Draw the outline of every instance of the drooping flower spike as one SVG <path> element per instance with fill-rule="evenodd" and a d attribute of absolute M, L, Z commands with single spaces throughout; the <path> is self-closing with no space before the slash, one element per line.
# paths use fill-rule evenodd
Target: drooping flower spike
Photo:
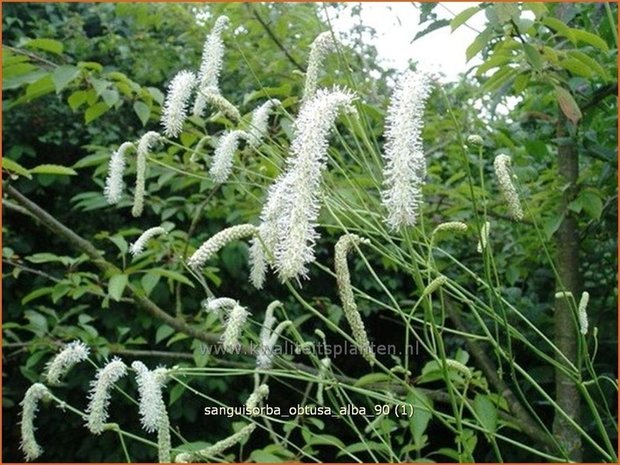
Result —
<path fill-rule="evenodd" d="M 105 423 L 107 422 L 108 414 L 107 410 L 110 400 L 110 391 L 115 383 L 127 373 L 127 367 L 120 359 L 115 357 L 104 367 L 99 370 L 91 384 L 91 390 L 89 396 L 90 401 L 86 411 L 88 413 L 87 422 L 88 429 L 94 434 L 101 434 L 105 429 Z"/>
<path fill-rule="evenodd" d="M 87 359 L 90 351 L 87 345 L 80 341 L 73 341 L 65 346 L 63 350 L 60 352 L 48 363 L 46 376 L 48 383 L 53 385 L 59 383 L 61 378 L 76 364 Z"/>
<path fill-rule="evenodd" d="M 20 448 L 23 452 L 26 461 L 31 461 L 37 459 L 43 453 L 43 449 L 37 442 L 34 434 L 35 430 L 34 422 L 38 409 L 40 401 L 51 396 L 48 390 L 42 383 L 35 383 L 27 390 L 23 400 L 20 405 L 22 406 L 21 419 L 21 439 Z"/>
<path fill-rule="evenodd" d="M 135 242 L 131 244 L 129 251 L 133 256 L 137 256 L 141 254 L 144 250 L 146 245 L 149 240 L 159 235 L 167 234 L 167 231 L 162 227 L 154 227 L 148 229 L 143 232 Z"/>
<path fill-rule="evenodd" d="M 193 453 L 187 453 L 185 452 L 177 455 L 175 459 L 175 463 L 189 463 L 202 457 L 210 459 L 237 444 L 247 439 L 256 428 L 256 423 L 250 423 L 242 428 L 236 433 L 208 447 Z"/>
<path fill-rule="evenodd" d="M 134 194 L 134 202 L 132 210 L 132 214 L 135 218 L 141 216 L 144 208 L 145 184 L 147 172 L 147 156 L 149 155 L 152 145 L 161 140 L 161 135 L 158 133 L 153 131 L 149 131 L 141 137 L 138 143 L 137 153 L 136 176 L 136 182 Z"/>
<path fill-rule="evenodd" d="M 302 99 L 302 107 L 314 97 L 318 87 L 318 77 L 323 67 L 323 63 L 327 54 L 335 50 L 336 45 L 331 32 L 327 31 L 320 34 L 316 37 L 311 45 L 309 56 L 304 89 Z"/>
<path fill-rule="evenodd" d="M 257 230 L 256 226 L 249 224 L 242 224 L 227 228 L 219 232 L 203 243 L 201 247 L 188 259 L 188 266 L 195 270 L 201 269 L 209 259 L 215 255 L 220 249 L 230 242 L 252 236 L 256 234 Z"/>
<path fill-rule="evenodd" d="M 245 131 L 239 130 L 234 130 L 226 133 L 221 137 L 215 151 L 209 173 L 213 180 L 219 184 L 224 183 L 230 176 L 232 172 L 233 162 L 234 156 L 239 147 L 239 144 L 242 139 L 247 139 L 248 135 Z"/>

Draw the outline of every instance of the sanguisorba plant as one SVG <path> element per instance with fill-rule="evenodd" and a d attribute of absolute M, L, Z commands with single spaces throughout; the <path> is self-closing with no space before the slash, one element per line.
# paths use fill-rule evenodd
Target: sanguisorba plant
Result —
<path fill-rule="evenodd" d="M 355 89 L 341 86 L 326 88 L 320 86 L 325 56 L 342 48 L 331 32 L 320 33 L 310 48 L 304 91 L 298 104 L 286 107 L 270 98 L 246 116 L 222 94 L 219 84 L 228 19 L 220 16 L 207 37 L 198 71 L 181 70 L 171 81 L 162 112 L 162 131 L 148 131 L 137 141 L 122 142 L 111 156 L 104 194 L 109 204 L 117 204 L 124 194 L 124 169 L 130 164 L 136 167 L 132 214 L 139 217 L 149 206 L 147 169 L 152 162 L 188 177 L 210 178 L 214 184 L 235 183 L 250 194 L 249 187 L 237 179 L 235 158 L 241 147 L 282 167 L 279 175 L 264 184 L 263 208 L 253 224 L 230 225 L 191 251 L 174 251 L 205 292 L 204 309 L 220 318 L 222 349 L 255 359 L 243 368 L 174 366 L 149 368 L 138 359 L 129 364 L 115 357 L 95 373 L 86 410 L 68 405 L 41 382 L 33 385 L 24 396 L 22 419 L 22 449 L 27 460 L 37 459 L 44 451 L 35 438 L 35 417 L 41 402 L 51 400 L 74 414 L 93 434 L 116 433 L 128 461 L 132 459 L 124 442 L 138 440 L 157 449 L 160 462 L 222 461 L 259 429 L 275 457 L 319 462 L 322 458 L 312 446 L 317 425 L 298 415 L 286 420 L 261 408 L 269 399 L 269 382 L 303 381 L 308 387 L 295 401 L 308 412 L 335 412 L 357 442 L 347 445 L 326 430 L 317 444 L 337 446 L 344 460 L 394 462 L 430 458 L 428 426 L 433 421 L 450 435 L 440 453 L 451 460 L 475 461 L 477 443 L 487 441 L 497 461 L 505 460 L 504 447 L 521 449 L 530 460 L 567 461 L 569 453 L 554 436 L 533 398 L 561 415 L 561 408 L 511 351 L 516 342 L 550 370 L 561 370 L 578 386 L 594 428 L 567 418 L 582 439 L 602 460 L 617 460 L 606 426 L 615 422 L 592 364 L 597 331 L 588 331 L 586 292 L 578 304 L 570 292 L 556 295 L 572 303 L 581 351 L 577 366 L 562 356 L 549 335 L 531 323 L 504 293 L 494 258 L 494 221 L 486 212 L 486 195 L 504 199 L 514 235 L 519 233 L 519 222 L 527 218 L 529 227 L 540 229 L 535 217 L 528 215 L 528 199 L 519 197 L 519 181 L 512 172 L 510 155 L 499 154 L 493 164 L 496 180 L 474 175 L 473 159 L 488 163 L 480 135 L 465 137 L 455 118 L 453 128 L 462 148 L 462 164 L 470 186 L 472 214 L 466 221 L 431 221 L 425 214 L 424 193 L 429 160 L 425 154 L 423 135 L 426 100 L 445 96 L 430 76 L 411 70 L 398 76 L 386 112 L 383 144 L 374 139 Z M 189 385 L 190 379 L 216 373 L 253 376 L 255 387 L 245 406 L 234 411 L 245 423 L 216 443 L 196 447 L 171 425 L 163 392 L 172 385 L 182 385 L 187 393 L 224 407 L 222 403 Z M 250 242 L 250 281 L 259 291 L 269 279 L 289 292 L 296 303 L 309 314 L 302 329 L 289 319 L 286 307 L 277 301 L 269 305 L 261 322 L 250 295 L 239 301 L 224 295 L 215 295 L 202 276 L 204 266 L 233 240 Z M 217 134 L 202 134 L 192 152 L 192 164 L 204 159 L 208 165 L 208 175 L 160 162 L 156 148 L 181 145 L 175 140 L 191 122 L 189 113 L 195 118 L 216 114 L 227 121 L 227 129 Z M 303 349 L 326 342 L 326 333 L 346 341 L 367 365 L 368 375 L 355 380 L 333 359 L 306 352 L 313 366 L 300 364 L 276 351 L 281 337 Z M 407 352 L 401 357 L 385 357 L 373 346 L 371 333 L 356 303 L 363 301 L 400 325 Z M 304 297 L 311 271 L 328 275 L 336 285 L 347 324 L 338 325 Z M 109 405 L 122 393 L 116 383 L 125 376 L 133 377 L 140 420 L 147 438 L 123 429 L 108 416 Z M 78 341 L 65 346 L 49 364 L 45 380 L 52 387 L 89 356 L 89 348 Z M 380 263 L 389 263 L 412 284 L 411 299 L 400 299 L 381 278 Z M 451 240 L 467 241 L 471 250 L 477 249 L 478 267 L 467 266 L 441 246 Z M 135 240 L 130 251 L 136 257 L 171 232 L 154 225 Z M 289 144 L 271 139 L 268 122 L 272 115 L 292 121 L 292 138 Z M 338 236 L 333 252 L 335 267 L 316 262 L 317 241 Z M 429 361 L 422 368 L 413 363 L 409 347 L 416 345 Z M 360 270 L 373 281 L 373 294 L 358 288 Z M 360 399 L 368 415 L 351 413 L 352 398 Z M 445 343 L 447 335 L 468 345 L 468 353 Z M 212 155 L 205 148 L 206 140 L 216 139 Z M 359 172 L 372 181 L 372 189 L 360 181 Z M 401 429 L 399 440 L 391 440 L 395 430 Z M 451 266 L 437 266 L 438 257 Z M 540 234 L 542 251 L 548 247 Z M 525 328 L 536 340 L 524 336 Z"/>

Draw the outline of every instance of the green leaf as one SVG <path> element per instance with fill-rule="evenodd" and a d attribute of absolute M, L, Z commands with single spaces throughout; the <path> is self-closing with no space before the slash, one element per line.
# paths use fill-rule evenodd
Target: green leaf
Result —
<path fill-rule="evenodd" d="M 161 276 L 157 274 L 148 272 L 141 279 L 141 283 L 144 290 L 148 297 L 161 278 Z"/>
<path fill-rule="evenodd" d="M 149 273 L 157 274 L 168 278 L 182 283 L 194 288 L 194 284 L 190 280 L 180 273 L 162 268 L 156 268 L 149 271 Z"/>
<path fill-rule="evenodd" d="M 594 59 L 584 53 L 577 50 L 571 50 L 567 52 L 569 56 L 581 62 L 586 66 L 591 69 L 591 71 L 600 77 L 606 80 L 610 80 L 612 79 L 609 73 Z"/>
<path fill-rule="evenodd" d="M 70 107 L 74 112 L 77 109 L 86 102 L 87 92 L 82 90 L 79 90 L 72 93 L 67 100 Z"/>
<path fill-rule="evenodd" d="M 457 14 L 452 20 L 450 24 L 452 32 L 462 25 L 474 15 L 481 10 L 479 6 L 473 6 L 475 7 L 470 7 Z"/>
<path fill-rule="evenodd" d="M 602 200 L 599 195 L 591 191 L 583 191 L 579 194 L 578 198 L 584 211 L 594 220 L 599 220 L 601 216 L 603 208 L 603 204 Z"/>
<path fill-rule="evenodd" d="M 23 305 L 27 304 L 27 303 L 45 295 L 51 294 L 53 291 L 53 287 L 45 287 L 43 288 L 39 288 L 31 292 L 24 297 L 22 298 L 21 303 Z"/>
<path fill-rule="evenodd" d="M 158 343 L 172 335 L 175 331 L 175 329 L 167 325 L 161 325 L 157 330 L 155 338 L 156 342 L 157 343 Z"/>
<path fill-rule="evenodd" d="M 109 110 L 111 108 L 104 102 L 98 102 L 92 106 L 87 109 L 85 113 L 85 123 L 87 124 L 91 122 L 99 117 Z"/>
<path fill-rule="evenodd" d="M 134 103 L 133 108 L 138 117 L 144 126 L 146 125 L 150 117 L 150 109 L 145 103 L 138 101 Z"/>
<path fill-rule="evenodd" d="M 357 380 L 353 385 L 357 387 L 361 387 L 366 385 L 380 383 L 384 382 L 389 383 L 392 379 L 390 376 L 383 373 L 372 373 L 363 376 Z"/>
<path fill-rule="evenodd" d="M 56 89 L 56 93 L 60 93 L 66 86 L 80 75 L 80 69 L 76 67 L 67 65 L 63 65 L 55 69 L 52 74 L 52 79 Z"/>
<path fill-rule="evenodd" d="M 536 48 L 530 44 L 524 43 L 523 48 L 526 56 L 533 69 L 537 71 L 541 70 L 543 66 L 542 59 L 540 54 Z"/>
<path fill-rule="evenodd" d="M 2 80 L 3 90 L 8 90 L 18 88 L 26 84 L 30 84 L 35 82 L 39 80 L 43 77 L 48 75 L 49 73 L 43 70 L 38 69 L 29 73 L 17 75 L 13 77 L 8 77 L 3 75 Z"/>
<path fill-rule="evenodd" d="M 605 51 L 609 50 L 607 43 L 599 36 L 595 34 L 582 30 L 573 28 L 571 30 L 578 42 L 583 42 Z"/>
<path fill-rule="evenodd" d="M 120 301 L 125 288 L 128 283 L 128 276 L 124 274 L 116 274 L 111 277 L 108 284 L 108 294 L 112 300 L 116 301 Z"/>
<path fill-rule="evenodd" d="M 570 40 L 573 43 L 577 42 L 574 34 L 570 27 L 560 20 L 552 17 L 546 16 L 548 17 L 543 18 L 542 23 L 554 31 Z"/>
<path fill-rule="evenodd" d="M 440 19 L 434 21 L 425 29 L 417 33 L 414 37 L 412 41 L 414 41 L 434 31 L 444 27 L 450 25 L 450 21 L 446 19 Z"/>
<path fill-rule="evenodd" d="M 25 96 L 28 101 L 37 98 L 53 91 L 54 91 L 55 87 L 52 78 L 50 74 L 46 74 L 45 76 L 29 85 L 26 89 L 26 93 Z"/>
<path fill-rule="evenodd" d="M 3 157 L 1 161 L 2 165 L 2 168 L 8 171 L 18 175 L 23 176 L 29 179 L 33 179 L 28 169 L 23 167 L 15 161 L 8 158 Z"/>
<path fill-rule="evenodd" d="M 28 73 L 39 69 L 30 63 L 18 63 L 11 66 L 3 66 L 2 70 L 2 74 L 3 78 L 10 78 Z"/>
<path fill-rule="evenodd" d="M 481 394 L 477 394 L 474 400 L 474 410 L 478 416 L 481 424 L 487 431 L 489 433 L 494 433 L 497 428 L 497 410 L 495 405 L 489 397 Z"/>
<path fill-rule="evenodd" d="M 58 54 L 62 54 L 64 48 L 62 43 L 58 41 L 52 39 L 42 38 L 38 38 L 30 40 L 24 44 L 25 47 L 37 49 L 46 51 L 51 53 Z"/>
<path fill-rule="evenodd" d="M 111 85 L 110 81 L 93 78 L 89 78 L 92 86 L 95 91 L 97 96 L 100 96 L 103 92 L 105 90 Z"/>
<path fill-rule="evenodd" d="M 593 70 L 582 62 L 574 58 L 571 58 L 563 60 L 558 64 L 574 75 L 580 76 L 584 77 L 589 78 L 593 76 Z"/>
<path fill-rule="evenodd" d="M 30 172 L 34 174 L 61 175 L 71 175 L 69 176 L 77 175 L 77 172 L 71 168 L 64 166 L 52 164 L 42 164 L 30 169 Z"/>
<path fill-rule="evenodd" d="M 102 92 L 101 97 L 106 104 L 110 107 L 112 107 L 120 100 L 120 96 L 118 91 L 115 89 L 107 89 Z"/>
<path fill-rule="evenodd" d="M 468 62 L 476 55 L 481 51 L 488 42 L 492 36 L 492 29 L 486 28 L 483 32 L 479 34 L 473 42 L 467 47 L 466 52 L 466 61 Z"/>
<path fill-rule="evenodd" d="M 576 125 L 582 117 L 581 111 L 578 105 L 573 97 L 570 92 L 563 88 L 558 86 L 555 87 L 556 93 L 556 97 L 562 111 L 571 122 Z"/>

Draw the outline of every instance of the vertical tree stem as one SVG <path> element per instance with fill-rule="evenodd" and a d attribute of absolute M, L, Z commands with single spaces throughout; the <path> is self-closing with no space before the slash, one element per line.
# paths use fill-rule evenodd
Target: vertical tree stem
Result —
<path fill-rule="evenodd" d="M 558 173 L 562 184 L 569 184 L 562 192 L 559 213 L 564 216 L 555 234 L 556 248 L 556 264 L 560 281 L 556 283 L 556 291 L 569 291 L 575 296 L 579 296 L 582 282 L 579 267 L 579 239 L 577 223 L 574 213 L 568 209 L 568 205 L 575 199 L 578 189 L 577 184 L 579 172 L 577 149 L 567 128 L 568 120 L 560 108 L 556 132 L 559 141 L 557 149 Z M 568 360 L 577 365 L 577 329 L 570 298 L 556 299 L 554 319 L 555 344 Z M 556 370 L 556 401 L 566 414 L 578 423 L 580 415 L 580 398 L 578 389 L 574 382 L 560 370 Z M 569 454 L 570 460 L 581 462 L 581 438 L 578 433 L 561 414 L 556 413 L 553 426 L 554 435 Z M 557 363 L 563 363 L 560 358 Z"/>

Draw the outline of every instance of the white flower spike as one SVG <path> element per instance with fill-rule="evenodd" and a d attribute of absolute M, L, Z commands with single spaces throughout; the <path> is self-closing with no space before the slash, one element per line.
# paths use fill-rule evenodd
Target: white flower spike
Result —
<path fill-rule="evenodd" d="M 132 255 L 135 256 L 142 254 L 148 241 L 154 237 L 167 234 L 166 230 L 162 227 L 154 227 L 148 229 L 142 233 L 136 241 L 132 243 L 129 250 Z"/>
<path fill-rule="evenodd" d="M 210 88 L 215 88 L 216 92 L 219 92 L 219 78 L 221 71 L 223 61 L 224 49 L 224 44 L 221 38 L 222 31 L 229 25 L 229 18 L 225 16 L 220 16 L 216 21 L 212 30 L 205 40 L 203 51 L 201 64 L 198 78 L 199 82 L 199 90 L 204 90 Z M 197 116 L 201 116 L 207 103 L 205 97 L 199 93 L 196 98 L 193 110 L 193 114 Z"/>
<path fill-rule="evenodd" d="M 521 221 L 524 216 L 517 191 L 512 179 L 513 176 L 511 170 L 511 161 L 510 157 L 504 154 L 499 154 L 494 161 L 494 167 L 500 189 L 507 203 L 510 214 L 515 221 Z"/>
<path fill-rule="evenodd" d="M 87 359 L 90 351 L 86 344 L 80 341 L 73 341 L 65 346 L 63 350 L 60 352 L 48 363 L 46 376 L 48 383 L 53 385 L 59 383 L 61 378 L 76 364 Z"/>
<path fill-rule="evenodd" d="M 227 228 L 219 232 L 206 241 L 202 245 L 188 260 L 188 266 L 195 270 L 201 269 L 209 259 L 215 255 L 223 247 L 230 242 L 252 236 L 256 234 L 257 230 L 256 226 L 249 224 L 242 224 Z"/>
<path fill-rule="evenodd" d="M 273 107 L 280 104 L 280 101 L 276 99 L 270 99 L 257 108 L 253 111 L 249 129 L 248 130 L 248 139 L 250 147 L 255 148 L 261 144 L 263 139 L 268 134 L 268 126 L 270 113 Z"/>
<path fill-rule="evenodd" d="M 136 182 L 134 194 L 134 202 L 132 210 L 132 214 L 135 218 L 141 216 L 144 208 L 145 183 L 147 171 L 147 162 L 146 158 L 150 152 L 152 145 L 161 140 L 161 136 L 158 132 L 150 131 L 142 136 L 138 144 L 137 153 L 136 178 Z"/>
<path fill-rule="evenodd" d="M 22 406 L 21 419 L 21 439 L 20 448 L 24 453 L 25 461 L 31 461 L 37 459 L 43 452 L 41 446 L 36 442 L 34 422 L 40 401 L 51 396 L 48 390 L 42 383 L 35 383 L 27 390 L 23 400 L 20 405 Z"/>
<path fill-rule="evenodd" d="M 238 149 L 239 145 L 241 139 L 247 139 L 248 135 L 245 131 L 237 130 L 226 132 L 222 137 L 221 137 L 215 151 L 209 173 L 213 180 L 219 184 L 224 183 L 230 176 L 232 171 L 234 155 Z"/>
<path fill-rule="evenodd" d="M 129 150 L 135 150 L 135 145 L 130 142 L 125 142 L 113 153 L 110 159 L 108 167 L 108 173 L 104 188 L 104 195 L 109 205 L 116 204 L 121 200 L 125 185 L 123 181 L 123 177 L 126 166 L 126 162 L 125 158 Z"/>
<path fill-rule="evenodd" d="M 430 94 L 430 83 L 427 75 L 412 71 L 407 71 L 399 79 L 393 92 L 386 119 L 387 127 L 385 133 L 386 141 L 384 149 L 384 189 L 382 193 L 382 201 L 388 213 L 387 222 L 392 230 L 398 229 L 416 224 L 419 216 L 422 199 L 422 188 L 426 174 L 426 166 L 421 137 L 425 104 Z"/>
<path fill-rule="evenodd" d="M 86 411 L 88 413 L 87 422 L 88 429 L 94 434 L 101 434 L 105 429 L 104 425 L 108 417 L 107 409 L 110 401 L 110 391 L 115 383 L 127 373 L 127 367 L 120 359 L 115 357 L 104 367 L 98 371 L 95 378 L 91 383 L 91 390 L 89 396 L 90 401 Z"/>
<path fill-rule="evenodd" d="M 317 36 L 311 45 L 308 61 L 304 90 L 302 100 L 302 107 L 314 97 L 318 87 L 318 78 L 323 66 L 323 62 L 327 54 L 335 50 L 336 45 L 331 32 L 327 31 Z"/>
<path fill-rule="evenodd" d="M 183 70 L 176 74 L 169 86 L 162 113 L 161 121 L 164 128 L 164 134 L 168 137 L 177 137 L 182 130 L 184 122 L 187 116 L 187 106 L 193 90 L 197 82 L 195 74 L 189 71 Z"/>

